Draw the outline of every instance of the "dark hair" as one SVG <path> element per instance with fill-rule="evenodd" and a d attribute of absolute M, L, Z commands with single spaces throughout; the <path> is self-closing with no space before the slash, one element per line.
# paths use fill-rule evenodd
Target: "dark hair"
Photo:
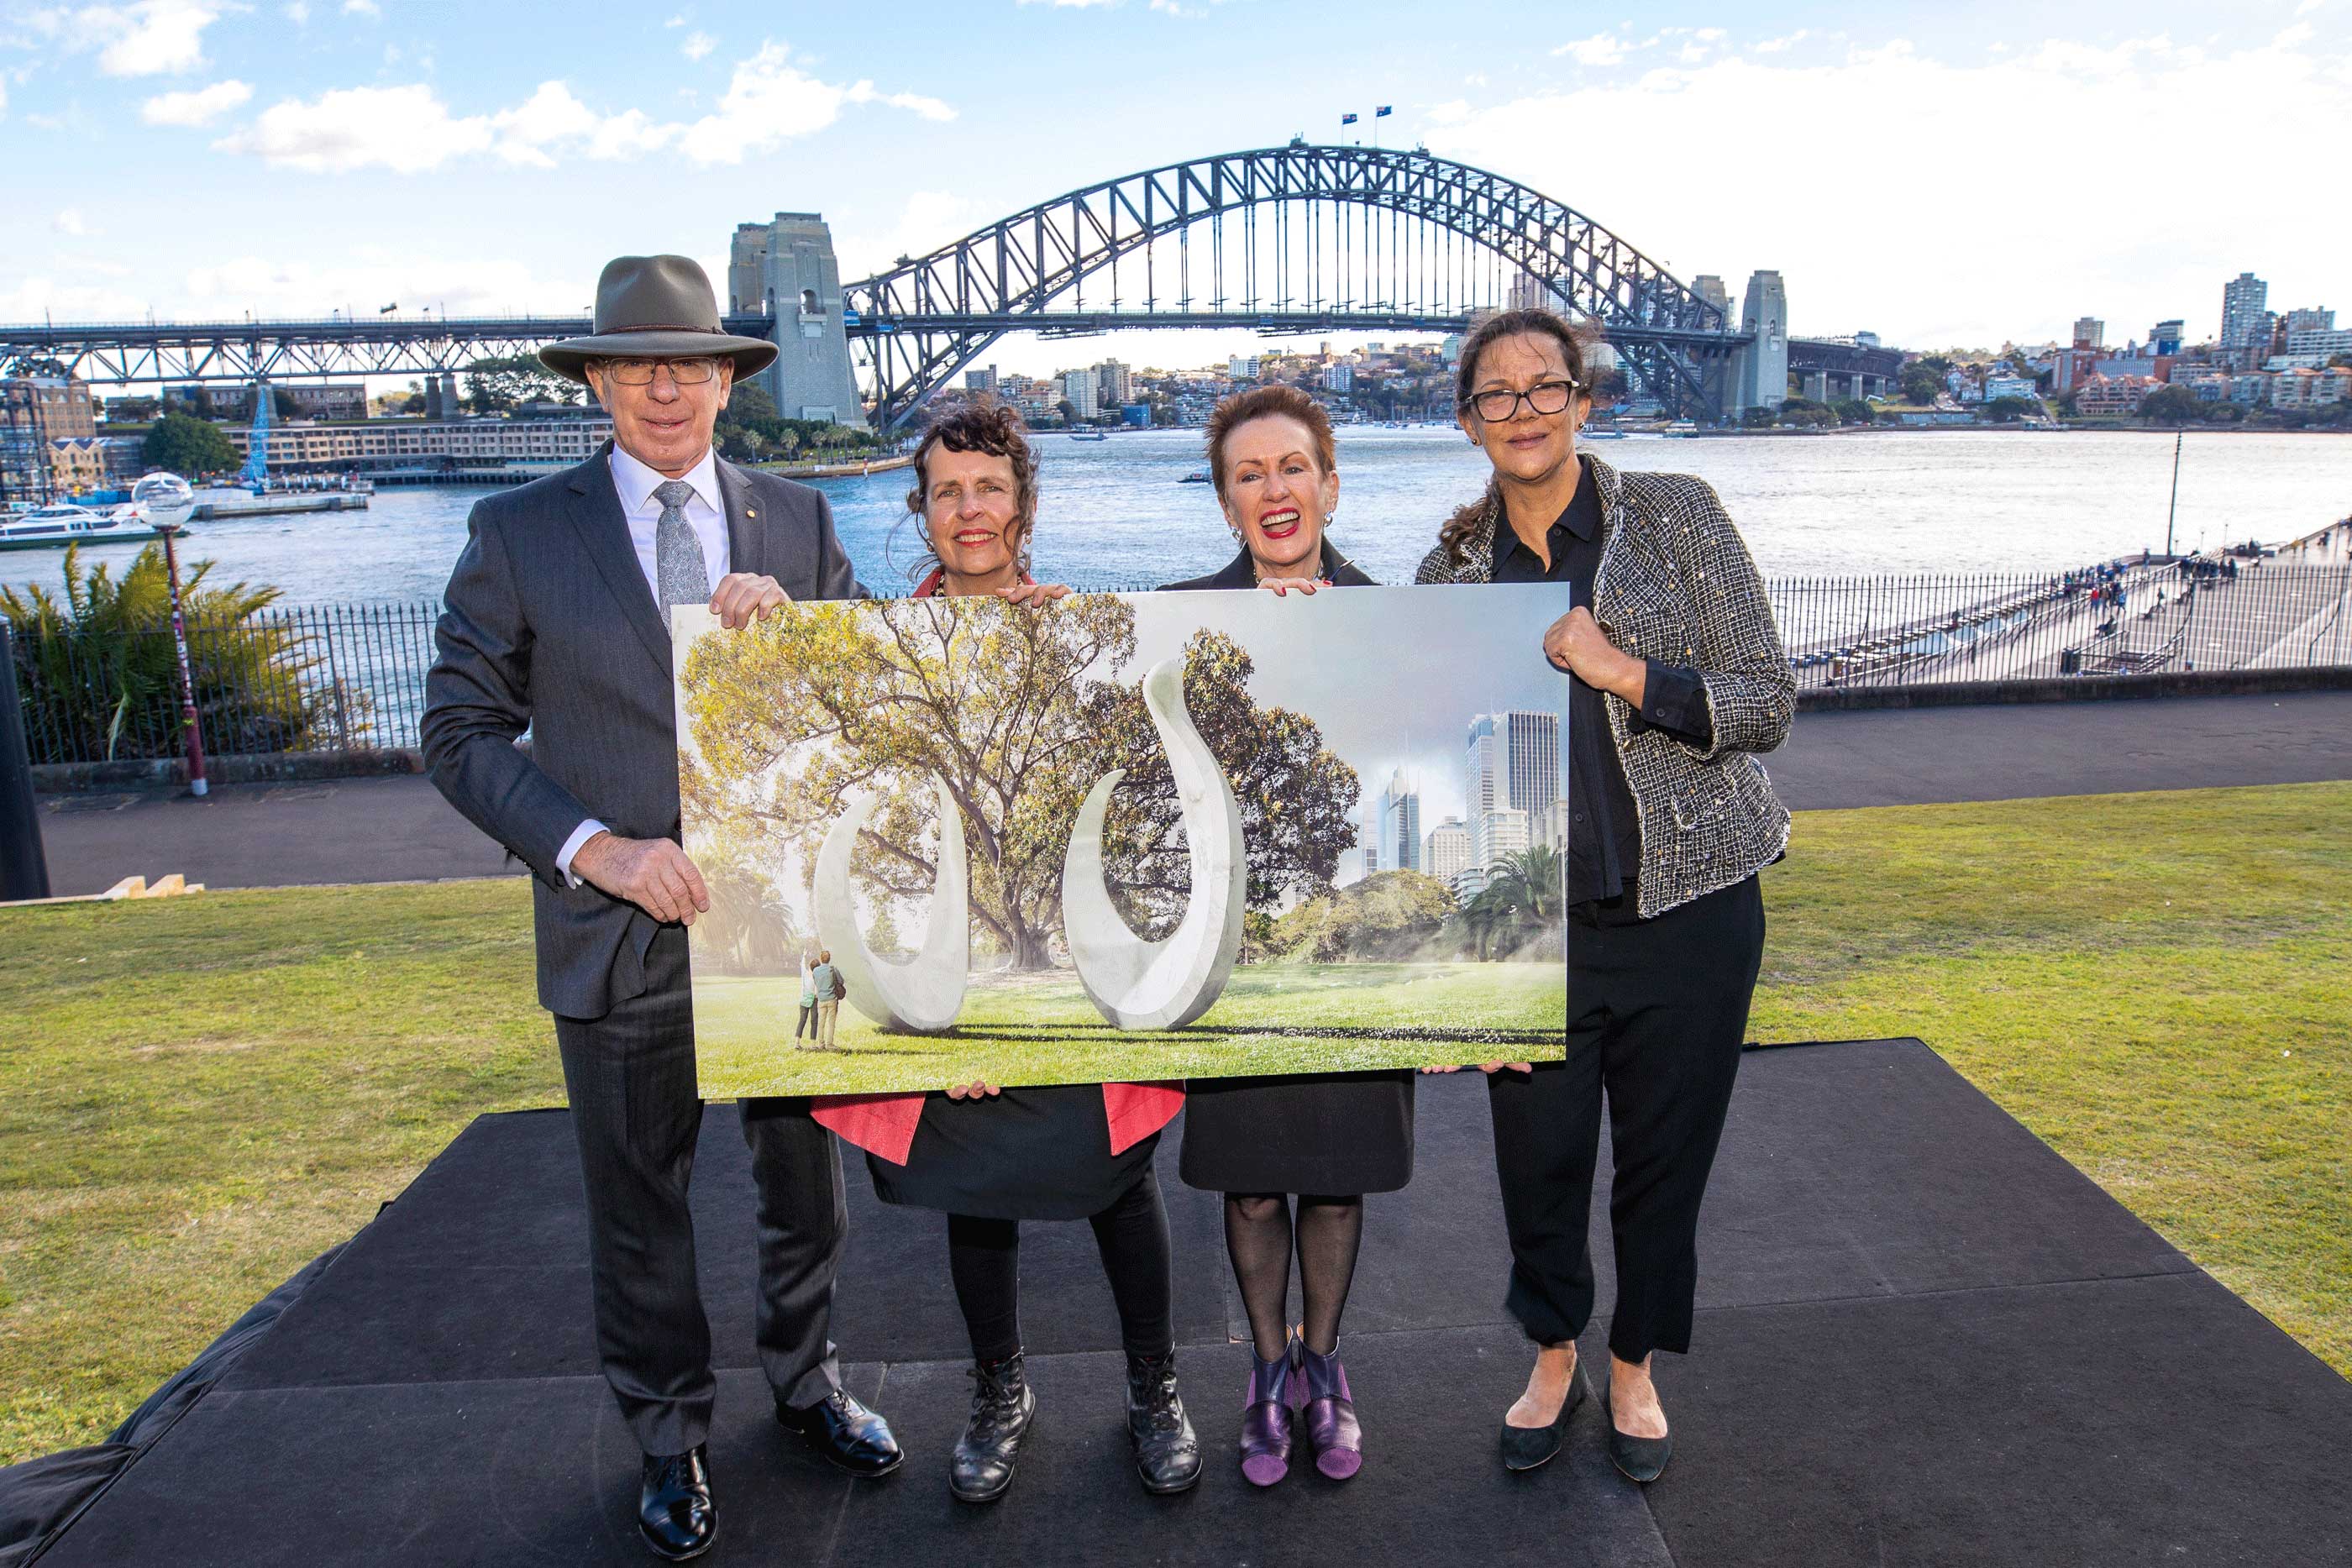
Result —
<path fill-rule="evenodd" d="M 1279 415 L 1296 420 L 1308 430 L 1318 465 L 1326 476 L 1336 468 L 1336 447 L 1332 428 L 1325 410 L 1311 395 L 1293 386 L 1271 383 L 1232 395 L 1218 402 L 1208 422 L 1206 453 L 1212 484 L 1221 502 L 1225 492 L 1224 449 L 1234 431 L 1256 419 Z"/>
<path fill-rule="evenodd" d="M 1039 461 L 1017 409 L 984 394 L 929 426 L 919 443 L 912 463 L 918 478 L 907 497 L 908 511 L 921 524 L 927 514 L 928 458 L 936 446 L 956 453 L 978 452 L 1007 459 L 1013 472 L 1015 516 L 1022 565 L 1025 572 L 1036 511 Z M 909 569 L 909 580 L 919 579 L 940 563 L 925 533 L 926 554 Z"/>
<path fill-rule="evenodd" d="M 1591 362 L 1591 351 L 1600 342 L 1598 334 L 1542 308 L 1500 311 L 1479 325 L 1462 344 L 1455 377 L 1456 411 L 1469 411 L 1479 362 L 1486 350 L 1498 341 L 1514 336 L 1543 336 L 1552 338 L 1559 347 L 1565 366 L 1580 394 L 1590 398 L 1595 377 Z M 1457 565 L 1466 559 L 1465 542 L 1499 503 L 1499 485 L 1492 479 L 1479 498 L 1456 509 L 1440 528 L 1439 544 Z"/>

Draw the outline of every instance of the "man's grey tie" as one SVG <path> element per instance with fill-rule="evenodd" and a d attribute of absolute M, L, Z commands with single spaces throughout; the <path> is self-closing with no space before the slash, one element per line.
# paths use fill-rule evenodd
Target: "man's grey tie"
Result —
<path fill-rule="evenodd" d="M 656 525 L 656 553 L 659 609 L 666 628 L 670 624 L 672 605 L 706 602 L 712 592 L 706 559 L 698 536 L 686 518 L 685 505 L 696 494 L 692 486 L 680 480 L 667 480 L 655 487 L 651 495 L 663 506 Z"/>

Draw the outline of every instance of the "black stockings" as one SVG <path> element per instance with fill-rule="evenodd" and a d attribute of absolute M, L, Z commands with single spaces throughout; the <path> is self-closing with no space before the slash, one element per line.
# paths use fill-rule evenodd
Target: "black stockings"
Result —
<path fill-rule="evenodd" d="M 1171 1249 L 1167 1218 L 1154 1174 L 1147 1167 L 1141 1178 L 1116 1204 L 1089 1218 L 1120 1320 L 1123 1347 L 1132 1356 L 1167 1355 L 1173 1344 Z M 1018 1284 L 1019 1224 L 1015 1221 L 950 1214 L 948 1218 L 950 1272 L 976 1360 L 995 1362 L 1022 1349 Z"/>
<path fill-rule="evenodd" d="M 1285 1351 L 1287 1336 L 1286 1318 L 1290 1261 L 1295 1248 L 1298 1259 L 1304 1317 L 1302 1337 L 1307 1348 L 1321 1355 L 1332 1354 L 1360 1247 L 1364 1209 L 1361 1196 L 1297 1195 L 1295 1224 L 1288 1195 L 1225 1195 L 1224 1218 L 1228 1249 L 1259 1358 L 1271 1361 Z"/>

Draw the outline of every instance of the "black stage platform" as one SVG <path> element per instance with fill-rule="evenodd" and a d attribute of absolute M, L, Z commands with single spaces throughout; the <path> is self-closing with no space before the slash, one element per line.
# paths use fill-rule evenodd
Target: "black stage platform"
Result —
<path fill-rule="evenodd" d="M 1245 1368 L 1215 1200 L 1174 1180 L 1174 1134 L 1160 1155 L 1176 1238 L 1183 1387 L 1212 1460 L 1196 1493 L 1146 1498 L 1125 1459 L 1112 1309 L 1084 1226 L 1031 1227 L 1024 1245 L 1026 1326 L 1041 1425 L 1013 1492 L 987 1510 L 951 1501 L 943 1468 L 969 1396 L 939 1216 L 881 1207 L 851 1161 L 852 1238 L 835 1326 L 855 1391 L 891 1417 L 911 1458 L 885 1481 L 847 1480 L 776 1429 L 751 1350 L 751 1190 L 730 1106 L 710 1110 L 696 1188 L 702 1264 L 721 1377 L 712 1457 L 723 1528 L 709 1563 L 1231 1563 L 1864 1564 L 2352 1563 L 2352 1387 L 2162 1240 L 1913 1040 L 1751 1051 L 1746 1061 L 1706 1218 L 1696 1351 L 1660 1373 L 1679 1448 L 1666 1478 L 1645 1491 L 1614 1476 L 1588 1403 L 1562 1461 L 1524 1477 L 1500 1470 L 1492 1431 L 1526 1375 L 1528 1348 L 1499 1311 L 1506 1254 L 1477 1075 L 1423 1081 L 1419 1175 L 1405 1193 L 1375 1198 L 1344 1345 L 1369 1437 L 1365 1472 L 1342 1487 L 1306 1472 L 1263 1494 L 1245 1487 L 1230 1458 Z M 43 1564 L 642 1563 L 632 1524 L 636 1457 L 593 1364 L 576 1168 L 564 1114 L 552 1111 L 479 1119 L 39 1555 Z"/>

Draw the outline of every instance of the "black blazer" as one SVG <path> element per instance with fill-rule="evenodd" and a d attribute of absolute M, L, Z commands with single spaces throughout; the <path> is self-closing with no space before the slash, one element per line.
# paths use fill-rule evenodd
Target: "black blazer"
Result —
<path fill-rule="evenodd" d="M 1245 546 L 1230 563 L 1211 575 L 1160 585 L 1161 591 L 1220 589 L 1251 589 L 1257 585 L 1251 558 Z M 1378 583 L 1347 559 L 1326 536 L 1323 539 L 1319 576 L 1335 586 L 1374 586 Z"/>
<path fill-rule="evenodd" d="M 524 862 L 533 873 L 539 999 L 566 1017 L 593 1019 L 646 988 L 643 962 L 657 926 L 652 916 L 587 884 L 572 888 L 554 865 L 564 841 L 591 816 L 624 837 L 681 837 L 670 640 L 632 544 L 609 465 L 610 443 L 582 465 L 479 500 L 468 518 L 469 537 L 446 589 L 420 733 L 428 775 L 457 809 Z M 731 570 L 770 575 L 795 600 L 864 597 L 821 491 L 719 460 L 716 465 L 727 518 Z M 532 738 L 528 755 L 513 744 L 528 729 Z"/>

